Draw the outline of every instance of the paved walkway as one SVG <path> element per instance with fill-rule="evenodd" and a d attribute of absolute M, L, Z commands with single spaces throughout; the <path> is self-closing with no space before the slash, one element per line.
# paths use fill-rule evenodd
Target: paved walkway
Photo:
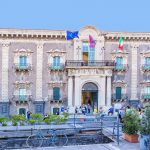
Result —
<path fill-rule="evenodd" d="M 120 144 L 118 147 L 116 143 L 104 144 L 100 144 L 84 145 L 71 146 L 57 147 L 46 147 L 36 148 L 36 150 L 140 150 L 139 145 L 139 143 L 135 143 L 123 142 L 125 143 L 120 143 Z M 31 149 L 32 148 L 28 148 L 26 149 L 20 149 L 23 150 L 35 150 L 35 148 Z"/>

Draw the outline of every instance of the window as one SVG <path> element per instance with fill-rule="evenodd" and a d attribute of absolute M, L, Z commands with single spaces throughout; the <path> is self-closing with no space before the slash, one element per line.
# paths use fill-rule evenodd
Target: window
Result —
<path fill-rule="evenodd" d="M 150 57 L 146 57 L 145 59 L 145 63 L 146 65 L 150 65 Z"/>
<path fill-rule="evenodd" d="M 7 105 L 2 105 L 2 113 L 7 113 Z"/>
<path fill-rule="evenodd" d="M 116 87 L 116 99 L 121 99 L 121 94 L 122 88 L 120 87 Z"/>
<path fill-rule="evenodd" d="M 26 98 L 26 89 L 24 89 L 20 88 L 19 91 L 19 100 L 25 100 Z"/>
<path fill-rule="evenodd" d="M 89 43 L 87 42 L 83 42 L 82 46 L 83 50 L 83 52 L 88 52 L 89 50 Z"/>
<path fill-rule="evenodd" d="M 145 87 L 144 91 L 146 95 L 147 94 L 150 95 L 150 87 Z"/>
<path fill-rule="evenodd" d="M 123 65 L 123 58 L 121 57 L 116 57 L 116 69 L 122 69 Z"/>
<path fill-rule="evenodd" d="M 54 88 L 53 89 L 53 99 L 55 100 L 59 100 L 60 98 L 60 88 L 56 87 Z"/>
<path fill-rule="evenodd" d="M 36 108 L 34 109 L 36 109 L 36 113 L 42 113 L 43 112 L 42 109 L 42 105 L 40 104 L 36 104 Z"/>
<path fill-rule="evenodd" d="M 19 65 L 22 66 L 26 66 L 27 64 L 27 57 L 25 56 L 20 56 L 19 59 Z"/>
<path fill-rule="evenodd" d="M 53 58 L 53 66 L 55 67 L 59 67 L 60 65 L 60 57 L 58 56 L 54 57 Z"/>

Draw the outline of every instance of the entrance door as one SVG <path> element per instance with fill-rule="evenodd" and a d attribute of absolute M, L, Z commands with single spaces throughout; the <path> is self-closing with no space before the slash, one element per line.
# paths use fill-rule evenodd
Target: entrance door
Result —
<path fill-rule="evenodd" d="M 26 116 L 26 109 L 24 108 L 20 108 L 19 110 L 19 114 L 22 115 Z"/>
<path fill-rule="evenodd" d="M 92 110 L 94 111 L 94 109 L 98 110 L 98 89 L 97 85 L 96 85 L 93 83 L 86 83 L 82 88 L 82 106 L 83 104 L 86 105 L 90 104 Z"/>
<path fill-rule="evenodd" d="M 92 92 L 92 102 L 93 102 L 92 106 L 93 110 L 96 109 L 98 110 L 98 92 Z"/>

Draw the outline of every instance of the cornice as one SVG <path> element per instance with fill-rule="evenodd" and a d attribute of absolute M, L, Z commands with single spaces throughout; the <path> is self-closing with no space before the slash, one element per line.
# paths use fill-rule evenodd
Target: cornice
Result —
<path fill-rule="evenodd" d="M 23 38 L 28 39 L 62 39 L 62 40 L 66 39 L 65 37 L 66 35 L 66 31 L 60 30 L 37 30 L 21 29 L 0 29 L 0 38 L 11 39 L 11 38 L 20 39 L 25 39 Z"/>

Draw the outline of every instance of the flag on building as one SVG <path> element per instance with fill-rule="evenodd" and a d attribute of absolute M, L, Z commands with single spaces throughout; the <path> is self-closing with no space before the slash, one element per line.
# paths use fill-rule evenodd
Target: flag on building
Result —
<path fill-rule="evenodd" d="M 67 31 L 66 35 L 66 39 L 69 40 L 71 40 L 75 38 L 79 38 L 78 33 L 78 31 L 73 32 L 69 31 Z"/>
<path fill-rule="evenodd" d="M 89 44 L 90 42 L 89 46 L 90 48 L 94 48 L 96 44 L 96 43 L 92 36 L 90 34 L 89 36 Z"/>
<path fill-rule="evenodd" d="M 119 41 L 118 49 L 123 50 L 123 38 L 124 37 L 120 36 Z"/>

